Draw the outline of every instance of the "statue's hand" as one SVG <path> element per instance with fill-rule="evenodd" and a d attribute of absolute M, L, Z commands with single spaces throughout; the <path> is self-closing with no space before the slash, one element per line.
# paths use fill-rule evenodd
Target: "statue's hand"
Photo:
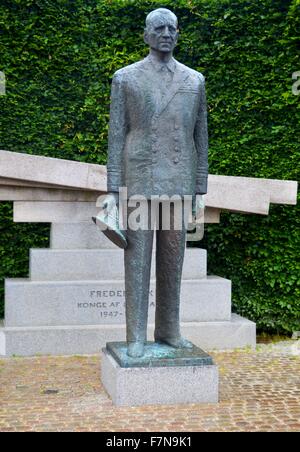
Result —
<path fill-rule="evenodd" d="M 96 217 L 92 217 L 93 221 L 108 238 L 110 240 L 116 245 L 123 249 L 127 247 L 128 243 L 126 238 L 126 234 L 120 229 L 119 202 L 119 193 L 115 192 L 109 192 L 105 195 L 100 195 L 95 205 L 101 209 Z"/>
<path fill-rule="evenodd" d="M 102 195 L 97 198 L 96 206 L 100 209 L 96 217 L 92 218 L 95 224 L 97 224 L 97 219 L 101 224 L 101 222 L 107 225 L 111 224 L 116 225 L 119 221 L 119 194 L 115 192 L 109 192 L 105 195 Z"/>
<path fill-rule="evenodd" d="M 107 210 L 109 212 L 115 207 L 119 208 L 119 193 L 115 192 L 109 192 L 103 199 L 100 206 L 99 204 L 99 208 L 100 207 Z"/>

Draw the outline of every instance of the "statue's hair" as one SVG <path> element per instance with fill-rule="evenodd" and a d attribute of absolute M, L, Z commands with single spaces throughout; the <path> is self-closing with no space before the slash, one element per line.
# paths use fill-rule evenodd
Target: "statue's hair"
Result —
<path fill-rule="evenodd" d="M 153 20 L 156 15 L 170 15 L 175 21 L 178 26 L 178 19 L 176 15 L 171 11 L 169 9 L 163 8 L 159 8 L 152 11 L 147 15 L 146 20 L 146 27 L 150 27 L 152 24 Z"/>

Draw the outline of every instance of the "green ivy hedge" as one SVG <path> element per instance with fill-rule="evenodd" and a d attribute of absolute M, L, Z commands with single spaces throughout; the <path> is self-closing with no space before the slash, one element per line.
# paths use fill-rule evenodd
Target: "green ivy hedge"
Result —
<path fill-rule="evenodd" d="M 292 95 L 292 73 L 300 70 L 299 53 L 300 0 L 177 0 L 173 1 L 45 0 L 2 0 L 0 7 L 0 70 L 5 72 L 7 80 L 7 96 L 0 96 L 1 122 L 0 148 L 7 150 L 105 164 L 106 157 L 110 83 L 114 70 L 140 59 L 148 53 L 142 39 L 145 14 L 157 6 L 170 7 L 180 18 L 181 37 L 176 53 L 178 60 L 204 73 L 207 82 L 210 140 L 210 173 L 217 174 L 297 180 L 299 166 L 300 134 L 299 96 Z M 260 330 L 289 333 L 300 328 L 299 265 L 299 209 L 294 206 L 272 206 L 269 217 L 223 214 L 221 225 L 208 225 L 204 245 L 209 251 L 209 272 L 233 279 L 233 307 L 238 312 L 256 321 Z M 18 277 L 28 275 L 28 247 L 48 247 L 49 225 L 18 225 L 12 223 L 12 208 L 10 203 L 0 203 L 0 270 L 1 290 L 0 315 L 3 315 L 3 277 Z"/>

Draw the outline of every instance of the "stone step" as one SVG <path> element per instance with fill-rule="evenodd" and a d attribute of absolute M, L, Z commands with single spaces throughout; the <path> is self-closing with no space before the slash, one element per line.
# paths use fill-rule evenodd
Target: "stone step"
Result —
<path fill-rule="evenodd" d="M 98 228 L 94 223 L 89 224 L 87 223 L 53 223 L 51 226 L 50 245 L 51 249 L 115 249 L 119 248 L 111 242 Z"/>
<path fill-rule="evenodd" d="M 84 326 L 30 327 L 16 328 L 4 327 L 0 328 L 0 355 L 7 356 L 62 355 L 85 354 L 98 354 L 107 342 L 120 341 L 125 340 L 125 325 L 88 325 Z M 254 323 L 234 314 L 229 321 L 211 322 L 196 322 L 182 323 L 181 327 L 183 336 L 190 340 L 196 345 L 207 351 L 220 349 L 221 350 L 249 347 L 256 347 L 256 328 Z M 149 325 L 149 340 L 153 339 L 153 325 Z"/>
<path fill-rule="evenodd" d="M 71 202 L 47 201 L 43 202 L 37 201 L 15 201 L 13 205 L 14 207 L 14 222 L 39 223 L 92 223 L 92 217 L 97 215 L 100 211 L 95 202 Z M 205 210 L 205 223 L 219 223 L 221 210 L 216 208 L 206 207 Z"/>
<path fill-rule="evenodd" d="M 94 223 L 52 223 L 51 227 L 50 244 L 50 248 L 53 249 L 69 250 L 74 249 L 118 249 L 118 247 L 111 242 L 99 229 Z M 154 236 L 154 243 L 153 247 L 155 248 L 155 233 Z"/>
<path fill-rule="evenodd" d="M 124 280 L 124 251 L 118 247 L 114 249 L 88 250 L 63 250 L 41 249 L 30 249 L 30 277 L 32 281 L 66 281 L 93 280 L 97 281 L 108 280 Z M 183 269 L 183 279 L 193 279 L 204 278 L 207 273 L 207 251 L 199 248 L 187 248 L 186 251 Z M 152 260 L 152 277 L 155 277 L 155 256 L 153 253 Z"/>
<path fill-rule="evenodd" d="M 8 279 L 5 283 L 5 323 L 7 327 L 80 325 L 125 324 L 125 305 L 124 282 L 110 280 L 99 282 L 92 281 L 34 282 L 24 279 Z M 181 318 L 183 322 L 208 321 L 216 320 L 221 321 L 229 320 L 231 315 L 231 281 L 218 277 L 211 276 L 206 279 L 192 280 L 183 280 L 181 298 Z M 155 301 L 155 283 L 152 279 L 149 296 L 149 322 L 154 321 Z"/>

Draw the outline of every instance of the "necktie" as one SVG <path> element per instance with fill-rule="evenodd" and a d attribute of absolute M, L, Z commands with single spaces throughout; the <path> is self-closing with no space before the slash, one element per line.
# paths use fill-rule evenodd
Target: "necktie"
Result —
<path fill-rule="evenodd" d="M 171 85 L 173 78 L 173 73 L 166 67 L 168 66 L 162 66 L 161 70 L 159 72 L 159 77 L 161 82 L 160 84 L 160 88 L 161 96 L 164 97 L 168 91 Z"/>

